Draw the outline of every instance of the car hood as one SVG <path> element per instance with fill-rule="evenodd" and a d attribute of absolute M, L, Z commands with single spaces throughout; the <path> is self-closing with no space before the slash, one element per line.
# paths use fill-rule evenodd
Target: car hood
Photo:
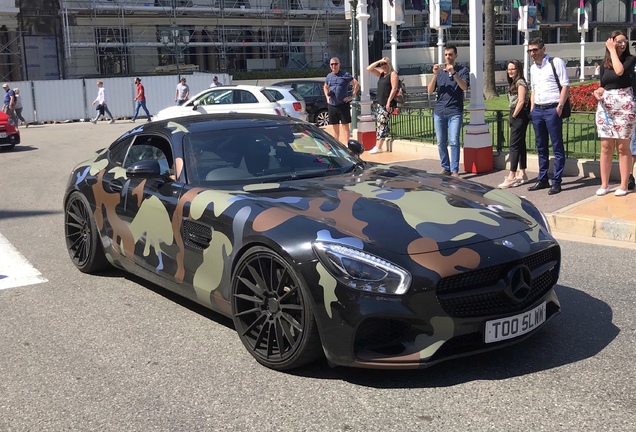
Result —
<path fill-rule="evenodd" d="M 354 174 L 331 176 L 278 183 L 252 185 L 244 190 L 251 198 L 262 202 L 264 210 L 255 221 L 256 230 L 272 229 L 299 216 L 331 226 L 342 234 L 340 238 L 351 237 L 399 253 L 415 254 L 460 247 L 501 238 L 534 228 L 541 219 L 540 212 L 527 201 L 511 193 L 461 179 L 400 167 L 377 166 Z"/>

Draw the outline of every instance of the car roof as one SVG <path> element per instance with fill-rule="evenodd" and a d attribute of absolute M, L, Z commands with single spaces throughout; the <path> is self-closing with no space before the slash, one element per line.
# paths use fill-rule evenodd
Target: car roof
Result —
<path fill-rule="evenodd" d="M 173 130 L 174 126 L 180 125 L 193 132 L 248 128 L 261 127 L 272 127 L 285 124 L 298 123 L 303 123 L 291 117 L 264 114 L 244 113 L 221 113 L 217 114 L 202 114 L 168 119 L 155 121 L 145 124 L 142 128 L 137 128 L 139 133 L 148 133 L 169 130 L 168 132 Z"/>
<path fill-rule="evenodd" d="M 193 97 L 197 97 L 200 95 L 213 91 L 219 91 L 237 89 L 241 89 L 251 91 L 257 93 L 266 87 L 264 86 L 260 86 L 240 84 L 241 85 L 227 85 L 211 87 L 205 89 L 199 92 Z"/>

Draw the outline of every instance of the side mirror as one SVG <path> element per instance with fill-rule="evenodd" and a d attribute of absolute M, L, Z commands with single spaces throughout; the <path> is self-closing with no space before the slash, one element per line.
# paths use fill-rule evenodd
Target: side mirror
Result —
<path fill-rule="evenodd" d="M 348 140 L 347 146 L 354 154 L 358 156 L 362 154 L 364 151 L 364 146 L 360 142 L 356 140 L 352 139 Z"/>
<path fill-rule="evenodd" d="M 192 105 L 193 105 L 192 111 L 197 111 L 199 104 L 199 102 L 198 101 L 194 101 Z"/>
<path fill-rule="evenodd" d="M 127 168 L 126 173 L 128 177 L 135 178 L 150 178 L 161 177 L 161 169 L 158 161 L 154 160 L 142 160 L 132 164 L 132 165 Z"/>

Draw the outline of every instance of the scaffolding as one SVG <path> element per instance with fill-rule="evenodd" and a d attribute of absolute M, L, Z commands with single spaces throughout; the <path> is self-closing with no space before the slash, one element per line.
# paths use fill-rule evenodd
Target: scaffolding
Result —
<path fill-rule="evenodd" d="M 60 2 L 63 27 L 65 68 L 67 77 L 98 75 L 109 76 L 140 74 L 165 70 L 174 64 L 189 65 L 191 70 L 222 72 L 261 70 L 320 68 L 326 66 L 325 57 L 337 55 L 347 58 L 350 51 L 348 43 L 348 24 L 344 19 L 344 10 L 341 0 L 64 0 Z M 189 37 L 177 47 L 162 43 L 161 34 L 175 27 L 188 32 Z M 342 19 L 334 19 L 338 14 Z"/>
<path fill-rule="evenodd" d="M 0 80 L 3 82 L 14 81 L 18 81 L 22 75 L 22 53 L 20 39 L 20 32 L 17 17 L 19 9 L 15 7 L 15 2 L 6 0 L 0 0 Z"/>

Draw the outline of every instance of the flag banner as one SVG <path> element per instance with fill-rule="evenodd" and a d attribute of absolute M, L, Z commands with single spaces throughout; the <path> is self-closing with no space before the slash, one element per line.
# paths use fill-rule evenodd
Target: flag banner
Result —
<path fill-rule="evenodd" d="M 515 21 L 519 20 L 520 16 L 519 13 L 519 9 L 521 5 L 520 2 L 520 0 L 514 0 L 513 5 L 513 18 Z M 636 3 L 636 0 L 634 0 L 635 1 Z"/>
<path fill-rule="evenodd" d="M 459 0 L 459 9 L 462 14 L 466 16 L 468 16 L 468 0 Z"/>
<path fill-rule="evenodd" d="M 537 6 L 528 6 L 527 9 L 527 29 L 528 31 L 532 31 L 537 30 Z"/>
<path fill-rule="evenodd" d="M 584 0 L 580 0 L 580 4 L 579 23 L 579 27 L 583 27 L 585 24 L 586 19 L 585 14 L 585 7 Z"/>
<path fill-rule="evenodd" d="M 452 27 L 452 2 L 449 0 L 440 0 L 439 3 L 439 27 L 443 28 Z"/>

